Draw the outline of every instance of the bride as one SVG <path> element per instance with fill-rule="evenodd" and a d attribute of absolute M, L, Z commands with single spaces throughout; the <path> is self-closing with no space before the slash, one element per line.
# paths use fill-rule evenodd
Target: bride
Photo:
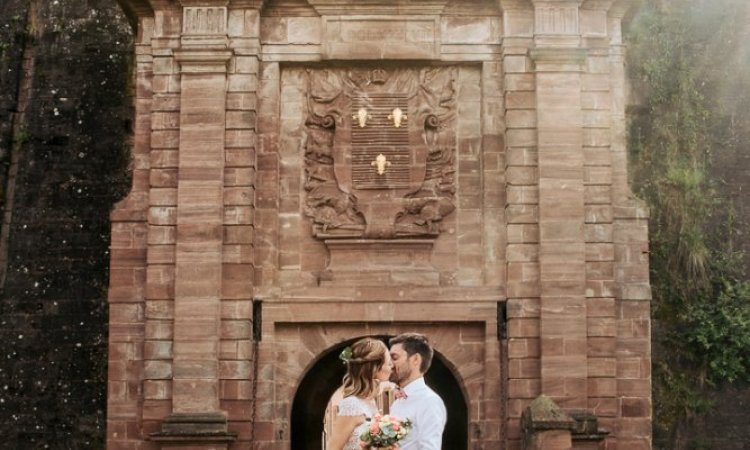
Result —
<path fill-rule="evenodd" d="M 393 365 L 388 349 L 384 343 L 378 340 L 370 338 L 365 338 L 358 341 L 343 351 L 340 357 L 345 362 L 347 370 L 343 380 L 343 392 L 344 398 L 339 402 L 337 411 L 333 421 L 332 437 L 329 443 L 331 450 L 360 450 L 359 441 L 359 435 L 367 429 L 366 419 L 378 413 L 375 397 L 379 391 L 381 382 L 388 381 L 392 371 Z"/>

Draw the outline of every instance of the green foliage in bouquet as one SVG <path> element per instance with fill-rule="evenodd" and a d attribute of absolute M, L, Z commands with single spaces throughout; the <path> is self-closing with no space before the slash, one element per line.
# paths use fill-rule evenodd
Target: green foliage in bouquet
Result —
<path fill-rule="evenodd" d="M 401 419 L 397 417 L 388 415 L 375 415 L 372 419 L 368 419 L 369 423 L 367 429 L 360 436 L 361 445 L 363 449 L 390 448 L 394 449 L 398 448 L 398 443 L 402 441 L 408 434 L 411 429 L 412 425 L 409 419 Z"/>

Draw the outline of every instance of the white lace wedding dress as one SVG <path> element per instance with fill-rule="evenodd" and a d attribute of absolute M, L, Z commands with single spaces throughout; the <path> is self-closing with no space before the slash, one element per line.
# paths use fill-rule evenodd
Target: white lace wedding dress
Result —
<path fill-rule="evenodd" d="M 360 416 L 364 415 L 366 418 L 370 418 L 378 412 L 374 401 L 361 399 L 355 396 L 344 397 L 339 403 L 337 414 L 340 416 Z M 359 441 L 359 437 L 367 428 L 369 423 L 365 421 L 354 429 L 343 450 L 360 450 Z"/>

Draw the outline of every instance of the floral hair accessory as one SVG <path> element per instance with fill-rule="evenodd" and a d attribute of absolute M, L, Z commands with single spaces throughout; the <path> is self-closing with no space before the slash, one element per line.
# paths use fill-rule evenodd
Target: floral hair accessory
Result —
<path fill-rule="evenodd" d="M 346 346 L 342 351 L 339 356 L 339 359 L 343 361 L 344 364 L 347 364 L 351 360 L 353 355 L 352 350 L 350 346 Z"/>

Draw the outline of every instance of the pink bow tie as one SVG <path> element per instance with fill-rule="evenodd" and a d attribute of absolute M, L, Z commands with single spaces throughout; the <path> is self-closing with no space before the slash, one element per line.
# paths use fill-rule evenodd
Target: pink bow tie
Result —
<path fill-rule="evenodd" d="M 394 391 L 394 397 L 396 400 L 403 399 L 407 399 L 408 397 L 406 393 L 406 392 L 399 388 L 396 388 Z"/>

